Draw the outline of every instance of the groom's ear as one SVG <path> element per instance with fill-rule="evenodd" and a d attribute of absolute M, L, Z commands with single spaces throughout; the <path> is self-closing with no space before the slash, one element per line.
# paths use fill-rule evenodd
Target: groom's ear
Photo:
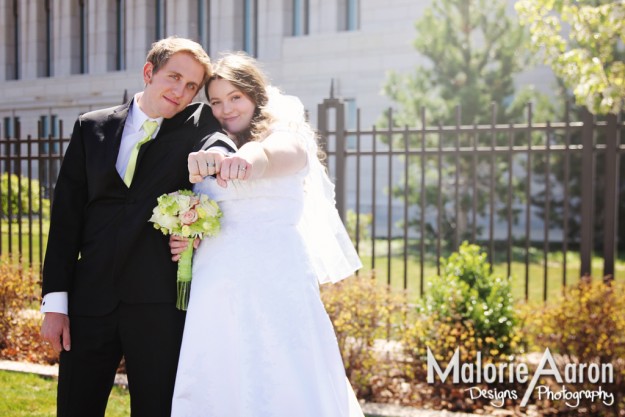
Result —
<path fill-rule="evenodd" d="M 150 62 L 146 62 L 143 68 L 143 74 L 144 82 L 145 84 L 149 84 L 153 75 L 153 64 Z"/>

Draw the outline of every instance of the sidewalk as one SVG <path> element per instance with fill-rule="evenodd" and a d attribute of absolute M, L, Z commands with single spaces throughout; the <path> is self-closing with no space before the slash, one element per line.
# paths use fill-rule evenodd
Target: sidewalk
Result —
<path fill-rule="evenodd" d="M 367 417 L 487 417 L 484 415 L 471 414 L 463 413 L 454 413 L 446 411 L 423 410 L 407 407 L 393 405 L 361 402 L 362 408 Z M 50 377 L 57 377 L 58 373 L 58 365 L 44 365 L 3 360 L 0 360 L 0 370 L 29 373 Z M 125 374 L 117 374 L 115 380 L 115 384 L 126 388 L 128 384 Z"/>
<path fill-rule="evenodd" d="M 48 377 L 52 377 L 56 378 L 58 375 L 58 365 L 47 365 L 35 364 L 24 362 L 19 362 L 4 360 L 0 360 L 0 370 L 30 373 Z M 116 385 L 127 388 L 127 379 L 125 374 L 117 374 L 115 380 Z"/>

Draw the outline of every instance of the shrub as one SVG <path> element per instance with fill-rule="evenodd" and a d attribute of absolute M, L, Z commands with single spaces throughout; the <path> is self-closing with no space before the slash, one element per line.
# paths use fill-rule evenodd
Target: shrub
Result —
<path fill-rule="evenodd" d="M 371 380 L 374 375 L 384 372 L 383 358 L 376 354 L 375 341 L 381 339 L 387 339 L 391 337 L 405 302 L 403 294 L 391 292 L 389 287 L 379 284 L 369 277 L 353 277 L 335 284 L 323 286 L 321 290 L 322 299 L 329 316 L 333 323 L 339 346 L 346 369 L 347 375 L 351 382 L 354 389 L 360 397 L 368 397 L 371 393 Z"/>
<path fill-rule="evenodd" d="M 613 281 L 610 276 L 603 280 L 594 280 L 589 277 L 583 277 L 577 285 L 566 287 L 563 297 L 545 305 L 527 305 L 521 309 L 522 331 L 531 348 L 541 351 L 548 347 L 553 353 L 561 355 L 565 363 L 588 364 L 593 363 L 612 364 L 614 369 L 614 384 L 606 388 L 615 394 L 615 408 L 625 409 L 625 326 L 625 283 Z M 611 413 L 602 407 L 600 400 L 587 405 L 593 415 L 606 415 Z M 582 389 L 597 389 L 585 384 L 569 387 L 573 390 Z"/>
<path fill-rule="evenodd" d="M 430 279 L 428 291 L 419 306 L 420 314 L 431 317 L 437 322 L 453 324 L 460 323 L 464 326 L 467 335 L 474 335 L 477 349 L 491 356 L 511 354 L 514 345 L 512 341 L 513 331 L 516 321 L 510 281 L 509 279 L 496 276 L 490 272 L 490 265 L 486 260 L 486 254 L 482 252 L 478 246 L 464 242 L 457 251 L 447 259 L 441 259 L 442 276 Z"/>
<path fill-rule="evenodd" d="M 7 337 L 16 318 L 16 312 L 22 309 L 24 305 L 32 301 L 35 289 L 34 277 L 30 274 L 28 270 L 23 269 L 19 264 L 14 264 L 7 258 L 0 259 L 0 348 L 6 347 L 7 343 Z"/>
<path fill-rule="evenodd" d="M 50 201 L 46 198 L 40 198 L 41 194 L 40 181 L 22 176 L 21 178 L 14 174 L 3 173 L 0 177 L 0 198 L 3 218 L 8 218 L 9 208 L 11 209 L 11 221 L 17 221 L 19 211 L 24 215 L 33 214 L 38 215 L 41 209 L 42 218 L 46 219 L 49 218 L 50 208 Z M 29 184 L 30 186 L 30 202 L 29 199 Z M 9 180 L 11 185 L 9 195 Z M 21 183 L 21 191 L 20 188 L 20 181 Z"/>
<path fill-rule="evenodd" d="M 372 221 L 372 214 L 366 214 L 362 213 L 358 214 L 352 210 L 348 210 L 346 214 L 346 228 L 351 239 L 355 245 L 357 236 L 359 241 L 365 241 L 370 239 L 370 234 L 369 232 Z"/>
<path fill-rule="evenodd" d="M 479 351 L 482 355 L 482 363 L 492 363 L 511 360 L 510 356 L 519 347 L 519 337 L 514 334 L 516 319 L 509 280 L 492 274 L 485 255 L 478 246 L 464 242 L 456 253 L 451 254 L 448 259 L 441 259 L 442 275 L 430 278 L 427 290 L 406 321 L 402 339 L 407 359 L 406 364 L 406 375 L 417 383 L 426 379 L 428 347 L 440 365 L 447 364 L 458 348 L 461 362 L 475 363 Z M 462 387 L 453 385 L 450 379 L 442 384 L 437 378 L 435 383 L 419 390 L 438 401 L 434 406 L 452 410 L 473 410 L 477 405 L 466 402 Z"/>
<path fill-rule="evenodd" d="M 39 335 L 41 316 L 37 309 L 41 290 L 37 273 L 31 269 L 25 268 L 10 259 L 3 257 L 0 261 L 0 357 L 15 360 L 24 360 L 43 363 L 52 363 L 57 360 L 57 356 L 52 349 L 43 342 Z"/>

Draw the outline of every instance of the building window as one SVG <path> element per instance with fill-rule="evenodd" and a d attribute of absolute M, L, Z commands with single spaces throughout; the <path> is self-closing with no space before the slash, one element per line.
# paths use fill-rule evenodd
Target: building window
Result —
<path fill-rule="evenodd" d="M 47 78 L 52 76 L 53 54 L 52 45 L 53 41 L 52 30 L 52 10 L 51 0 L 45 0 L 44 6 L 45 16 L 45 63 L 44 74 Z"/>
<path fill-rule="evenodd" d="M 40 115 L 41 133 L 41 138 L 47 139 L 49 137 L 55 137 L 58 130 L 55 125 L 58 119 L 56 115 Z"/>
<path fill-rule="evenodd" d="M 34 29 L 33 33 L 35 42 L 34 47 L 36 53 L 35 62 L 35 73 L 37 77 L 49 77 L 51 68 L 51 29 L 52 25 L 51 18 L 51 0 L 42 0 L 34 3 L 35 14 Z"/>
<path fill-rule="evenodd" d="M 20 121 L 19 117 L 4 117 L 4 139 L 18 139 L 19 129 L 19 125 Z M 15 141 L 12 147 L 9 142 L 6 145 L 5 151 L 7 155 L 13 154 L 17 154 L 19 151 L 19 141 Z M 11 162 L 7 160 L 7 165 L 10 166 Z"/>
<path fill-rule="evenodd" d="M 353 31 L 359 29 L 359 0 L 347 0 L 347 25 L 346 29 L 349 31 Z"/>
<path fill-rule="evenodd" d="M 157 41 L 164 38 L 166 32 L 165 28 L 166 16 L 167 15 L 166 10 L 166 0 L 156 0 L 155 26 L 156 27 L 155 36 L 155 41 Z"/>
<path fill-rule="evenodd" d="M 125 4 L 124 0 L 116 0 L 116 11 L 115 9 L 116 16 L 115 29 L 116 33 L 115 37 L 116 57 L 116 70 L 120 71 L 125 69 L 126 65 L 125 51 L 126 47 L 125 16 L 125 12 L 124 8 Z"/>
<path fill-rule="evenodd" d="M 244 35 L 243 49 L 251 56 L 257 56 L 257 27 L 258 17 L 257 10 L 258 0 L 244 0 L 244 30 L 243 37 Z"/>
<path fill-rule="evenodd" d="M 19 35 L 20 33 L 19 8 L 18 0 L 12 0 L 10 4 L 12 5 L 12 11 L 11 15 L 12 19 L 7 19 L 7 24 L 5 28 L 6 42 L 6 54 L 5 58 L 6 62 L 6 80 L 15 80 L 19 79 L 20 71 L 19 63 L 20 47 L 19 49 L 20 41 Z"/>
<path fill-rule="evenodd" d="M 50 133 L 54 138 L 58 137 L 59 131 L 59 120 L 57 115 L 51 115 L 50 118 Z"/>
<path fill-rule="evenodd" d="M 48 117 L 47 115 L 44 115 L 40 116 L 40 128 L 39 132 L 40 134 L 40 138 L 44 139 L 48 138 L 49 134 L 49 128 Z"/>
<path fill-rule="evenodd" d="M 14 119 L 16 118 L 8 117 L 4 117 L 4 127 L 3 132 L 4 138 L 8 139 L 9 138 L 14 138 L 15 131 L 14 126 Z"/>
<path fill-rule="evenodd" d="M 88 19 L 86 0 L 78 0 L 79 9 L 78 7 L 79 19 L 79 74 L 86 74 L 88 71 L 88 24 L 87 17 Z"/>
<path fill-rule="evenodd" d="M 41 115 L 39 121 L 40 131 L 38 151 L 40 156 L 49 156 L 52 158 L 44 158 L 40 160 L 40 179 L 41 183 L 44 187 L 43 194 L 48 196 L 50 192 L 48 187 L 52 185 L 51 172 L 58 172 L 60 165 L 60 161 L 55 157 L 59 154 L 60 148 L 58 140 L 50 140 L 50 138 L 57 138 L 59 130 L 58 127 L 59 122 L 57 115 Z"/>
<path fill-rule="evenodd" d="M 50 151 L 48 139 L 51 138 L 57 138 L 59 130 L 59 123 L 57 115 L 40 115 L 40 138 L 42 141 L 40 144 L 40 152 L 47 154 Z M 58 152 L 59 147 L 57 142 L 55 141 L 52 146 L 52 152 Z"/>
<path fill-rule="evenodd" d="M 345 129 L 350 130 L 356 130 L 358 126 L 357 123 L 357 117 L 358 109 L 356 105 L 356 100 L 352 98 L 348 98 L 343 100 L 345 105 Z M 349 135 L 347 138 L 346 148 L 352 150 L 356 149 L 356 135 Z"/>
<path fill-rule="evenodd" d="M 301 36 L 309 34 L 309 0 L 293 0 L 293 15 L 292 17 L 293 25 L 292 36 Z"/>
<path fill-rule="evenodd" d="M 207 53 L 210 55 L 210 41 L 211 15 L 210 11 L 211 7 L 211 0 L 198 0 L 198 11 L 197 15 L 198 19 L 198 38 L 199 42 Z"/>
<path fill-rule="evenodd" d="M 338 13 L 339 20 L 339 30 L 354 31 L 359 29 L 360 23 L 360 0 L 339 0 L 339 15 Z"/>

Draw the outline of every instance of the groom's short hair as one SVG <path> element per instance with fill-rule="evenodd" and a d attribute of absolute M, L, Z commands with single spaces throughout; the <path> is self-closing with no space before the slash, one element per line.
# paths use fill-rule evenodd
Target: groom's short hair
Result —
<path fill-rule="evenodd" d="M 200 44 L 192 40 L 184 38 L 180 38 L 175 36 L 171 36 L 153 43 L 151 48 L 147 55 L 146 60 L 152 64 L 154 73 L 158 72 L 175 53 L 187 53 L 205 68 L 204 75 L 200 89 L 212 75 L 212 68 L 210 58 Z"/>

